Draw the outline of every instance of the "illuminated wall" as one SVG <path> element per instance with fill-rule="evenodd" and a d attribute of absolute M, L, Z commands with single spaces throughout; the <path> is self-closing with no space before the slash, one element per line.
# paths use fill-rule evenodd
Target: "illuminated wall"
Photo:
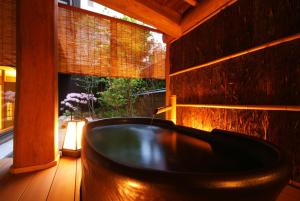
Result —
<path fill-rule="evenodd" d="M 239 0 L 193 30 L 171 44 L 170 51 L 170 62 L 171 66 L 170 89 L 171 93 L 177 95 L 178 104 L 208 104 L 227 105 L 282 106 L 283 110 L 276 111 L 214 108 L 177 107 L 177 123 L 184 125 L 206 130 L 217 128 L 244 133 L 268 140 L 278 145 L 290 154 L 294 165 L 294 180 L 300 182 L 300 112 L 284 110 L 284 106 L 300 107 L 300 101 L 300 1 L 287 0 L 281 1 Z M 186 72 L 181 72 L 196 66 L 200 68 Z"/>
<path fill-rule="evenodd" d="M 13 127 L 14 116 L 15 100 L 15 91 L 16 75 L 16 71 L 14 68 L 8 67 L 0 66 L 0 91 L 1 95 L 0 104 L 0 135 L 12 129 Z"/>

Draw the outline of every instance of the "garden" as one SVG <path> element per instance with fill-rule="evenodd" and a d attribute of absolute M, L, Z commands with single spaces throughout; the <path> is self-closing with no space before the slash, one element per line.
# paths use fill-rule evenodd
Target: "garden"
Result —
<path fill-rule="evenodd" d="M 59 77 L 59 81 L 60 113 L 60 117 L 64 119 L 66 118 L 71 119 L 80 119 L 84 118 L 93 119 L 103 118 L 120 117 L 152 116 L 152 111 L 157 107 L 164 105 L 165 91 L 165 80 L 146 79 L 138 78 L 107 78 L 91 76 L 60 74 Z"/>

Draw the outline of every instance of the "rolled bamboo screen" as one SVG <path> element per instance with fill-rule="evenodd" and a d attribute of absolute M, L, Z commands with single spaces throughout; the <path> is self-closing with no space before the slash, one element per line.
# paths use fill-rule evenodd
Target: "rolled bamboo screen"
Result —
<path fill-rule="evenodd" d="M 60 5 L 58 11 L 58 70 L 62 73 L 72 73 L 86 75 L 92 75 L 106 77 L 143 78 L 165 79 L 165 47 L 163 43 L 158 42 L 157 38 L 162 37 L 161 33 L 157 32 L 153 29 L 123 21 L 100 15 L 69 6 Z M 16 66 L 16 0 L 0 0 L 0 66 Z"/>
<path fill-rule="evenodd" d="M 16 65 L 16 1 L 14 0 L 0 0 L 0 66 L 10 66 L 15 67 Z"/>
<path fill-rule="evenodd" d="M 156 33 L 150 28 L 143 27 L 119 20 L 116 20 L 72 7 L 60 5 L 58 19 L 59 63 L 59 72 L 64 73 L 71 73 L 87 75 L 92 75 L 104 77 L 144 78 L 165 79 L 165 48 L 163 44 L 157 42 L 156 38 L 161 37 L 161 33 Z"/>

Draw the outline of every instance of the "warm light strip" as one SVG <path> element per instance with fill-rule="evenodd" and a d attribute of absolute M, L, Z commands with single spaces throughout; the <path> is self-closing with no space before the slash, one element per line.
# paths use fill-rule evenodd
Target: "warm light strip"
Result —
<path fill-rule="evenodd" d="M 276 111 L 294 111 L 299 112 L 300 110 L 300 106 L 290 106 L 272 105 L 222 105 L 204 104 L 178 104 L 175 106 L 180 107 L 185 107 L 204 108 L 209 108 L 228 109 L 232 109 L 251 110 L 259 110 Z"/>
<path fill-rule="evenodd" d="M 252 48 L 236 53 L 220 58 L 216 60 L 212 61 L 199 65 L 186 69 L 170 74 L 170 76 L 173 76 L 178 75 L 184 73 L 202 68 L 218 63 L 231 59 L 244 55 L 260 50 L 287 42 L 298 39 L 300 38 L 300 33 L 277 40 Z"/>
<path fill-rule="evenodd" d="M 168 111 L 172 109 L 172 108 L 173 107 L 169 106 L 164 108 L 162 107 L 163 108 L 158 108 L 158 110 L 156 114 L 160 114 Z"/>

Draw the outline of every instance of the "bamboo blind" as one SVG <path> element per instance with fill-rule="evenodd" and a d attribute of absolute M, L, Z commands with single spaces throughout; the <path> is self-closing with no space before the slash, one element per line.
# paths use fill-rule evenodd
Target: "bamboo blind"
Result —
<path fill-rule="evenodd" d="M 16 4 L 15 0 L 0 0 L 0 66 L 10 66 L 15 67 L 16 65 Z"/>
<path fill-rule="evenodd" d="M 64 73 L 71 73 L 87 75 L 92 75 L 104 77 L 144 78 L 165 79 L 165 46 L 155 40 L 155 36 L 162 37 L 160 33 L 156 33 L 149 29 L 126 22 L 120 20 L 116 20 L 72 7 L 60 5 L 58 19 L 59 63 L 59 72 Z"/>
<path fill-rule="evenodd" d="M 120 20 L 115 20 L 111 18 L 89 12 L 73 7 L 60 5 L 58 12 L 58 66 L 59 72 L 108 77 L 143 78 L 165 79 L 165 45 L 160 43 L 154 38 L 161 37 L 161 33 L 154 32 L 153 29 L 139 26 Z M 16 0 L 0 0 L 0 66 L 16 66 Z"/>

